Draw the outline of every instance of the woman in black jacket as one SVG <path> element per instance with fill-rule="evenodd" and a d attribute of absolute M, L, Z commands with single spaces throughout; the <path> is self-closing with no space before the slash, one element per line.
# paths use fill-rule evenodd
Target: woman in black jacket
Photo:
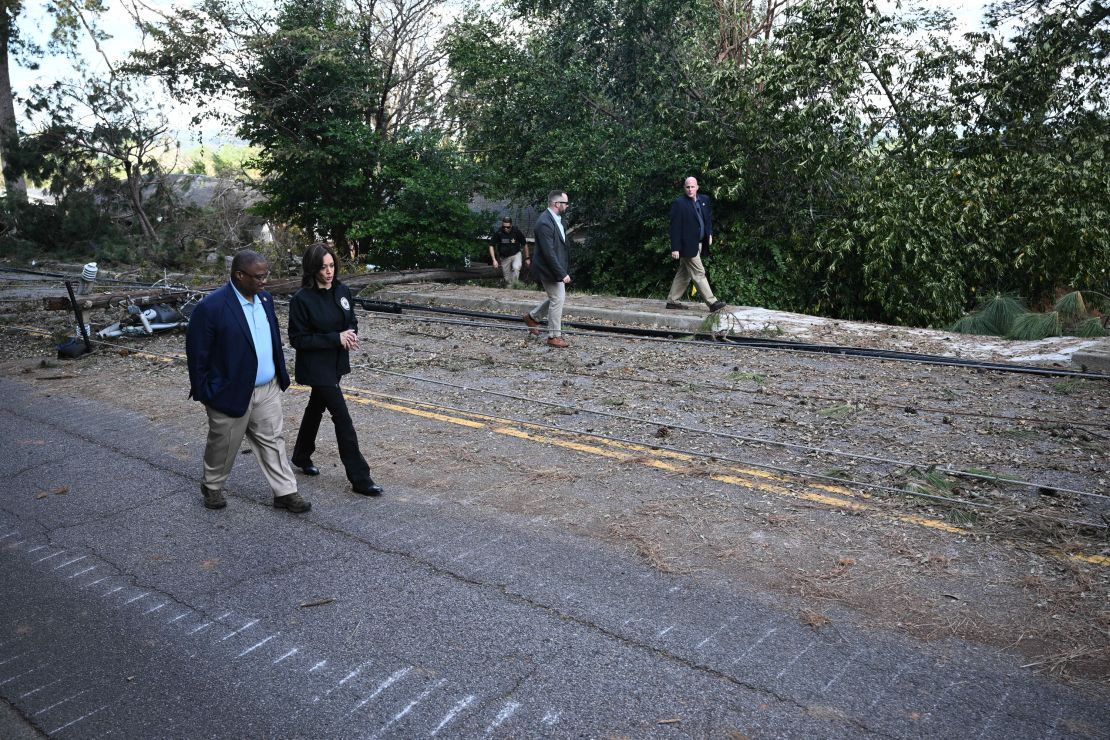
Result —
<path fill-rule="evenodd" d="M 324 244 L 314 244 L 307 249 L 302 262 L 302 287 L 292 298 L 289 309 L 289 342 L 296 350 L 295 377 L 297 382 L 311 387 L 311 394 L 301 422 L 292 457 L 292 463 L 308 475 L 317 476 L 320 471 L 312 462 L 316 438 L 325 408 L 330 412 L 334 424 L 340 456 L 354 491 L 366 496 L 380 496 L 383 489 L 372 480 L 367 463 L 359 450 L 356 432 L 339 384 L 341 376 L 350 372 L 349 353 L 358 348 L 357 323 L 349 289 L 335 278 L 338 262 L 334 252 Z"/>

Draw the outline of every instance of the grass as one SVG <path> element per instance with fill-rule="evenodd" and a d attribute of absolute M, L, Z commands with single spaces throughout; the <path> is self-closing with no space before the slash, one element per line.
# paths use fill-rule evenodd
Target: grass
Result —
<path fill-rule="evenodd" d="M 1054 391 L 1062 395 L 1069 395 L 1075 392 L 1081 387 L 1082 383 L 1081 379 L 1074 378 L 1072 379 L 1065 379 L 1054 382 L 1052 386 Z"/>
<path fill-rule="evenodd" d="M 970 467 L 965 472 L 979 476 L 990 478 L 997 481 L 1021 481 L 1020 477 L 1008 474 L 1004 474 L 989 470 L 975 467 Z"/>
<path fill-rule="evenodd" d="M 977 512 L 959 509 L 953 509 L 947 512 L 946 519 L 951 523 L 960 526 L 975 526 L 979 521 L 979 515 Z"/>
<path fill-rule="evenodd" d="M 913 467 L 909 472 L 906 490 L 911 493 L 918 493 L 936 496 L 945 496 L 950 495 L 956 483 L 950 478 L 937 472 L 932 466 L 924 471 Z"/>
<path fill-rule="evenodd" d="M 763 385 L 766 380 L 766 376 L 758 373 L 739 371 L 734 371 L 729 373 L 727 377 L 732 380 L 745 380 L 754 382 L 759 385 Z"/>
<path fill-rule="evenodd" d="M 855 411 L 855 407 L 850 404 L 842 404 L 818 410 L 817 414 L 831 418 L 840 419 L 848 417 Z"/>
<path fill-rule="evenodd" d="M 776 337 L 784 335 L 785 331 L 776 324 L 766 323 L 759 329 L 758 334 L 763 337 Z"/>

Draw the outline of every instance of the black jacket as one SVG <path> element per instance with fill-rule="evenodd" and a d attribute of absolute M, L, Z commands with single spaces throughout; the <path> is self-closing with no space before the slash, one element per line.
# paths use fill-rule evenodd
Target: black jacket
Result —
<path fill-rule="evenodd" d="M 289 342 L 296 349 L 295 378 L 298 383 L 310 386 L 337 385 L 341 376 L 350 372 L 349 352 L 343 348 L 339 338 L 340 333 L 348 329 L 357 330 L 357 322 L 350 290 L 336 279 L 330 291 L 313 288 L 301 288 L 292 298 L 289 309 Z"/>
<path fill-rule="evenodd" d="M 490 239 L 490 243 L 494 247 L 495 253 L 498 259 L 510 257 L 522 251 L 526 243 L 524 235 L 517 227 L 513 226 L 511 230 L 507 233 L 498 227 L 493 233 Z"/>
<path fill-rule="evenodd" d="M 698 255 L 699 246 L 708 245 L 709 239 L 714 233 L 709 198 L 699 193 L 693 200 L 684 195 L 675 199 L 670 210 L 670 251 L 678 251 L 681 257 L 689 259 Z M 699 239 L 702 224 L 704 224 L 704 235 Z M 697 216 L 700 212 L 701 224 Z"/>

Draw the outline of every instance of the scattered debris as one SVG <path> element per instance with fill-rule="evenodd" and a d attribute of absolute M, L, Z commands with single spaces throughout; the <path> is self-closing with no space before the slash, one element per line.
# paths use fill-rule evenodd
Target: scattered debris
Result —
<path fill-rule="evenodd" d="M 320 606 L 332 603 L 336 601 L 334 598 L 325 598 L 317 600 L 301 603 L 299 606 L 302 608 L 308 608 Z"/>

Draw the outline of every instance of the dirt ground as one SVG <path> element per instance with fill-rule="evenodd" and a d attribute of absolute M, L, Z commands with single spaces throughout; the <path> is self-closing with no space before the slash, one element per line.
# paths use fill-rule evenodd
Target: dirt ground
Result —
<path fill-rule="evenodd" d="M 571 350 L 553 351 L 516 324 L 499 329 L 406 315 L 363 314 L 363 348 L 345 385 L 366 456 L 390 494 L 479 516 L 484 512 L 542 522 L 631 551 L 659 570 L 728 582 L 789 603 L 817 630 L 844 619 L 929 640 L 954 636 L 1020 654 L 1026 666 L 1110 695 L 1110 494 L 1110 382 L 1051 378 L 869 360 L 585 335 L 571 337 Z M 166 448 L 186 459 L 199 458 L 205 427 L 201 406 L 189 400 L 182 333 L 118 341 L 76 361 L 56 361 L 55 343 L 73 328 L 72 318 L 11 297 L 0 305 L 0 372 L 46 393 L 96 398 L 143 414 L 163 428 Z M 332 436 L 320 434 L 321 487 L 343 487 Z M 295 387 L 286 397 L 287 436 L 291 446 L 307 392 Z M 101 325 L 119 317 L 105 313 L 89 317 Z"/>

